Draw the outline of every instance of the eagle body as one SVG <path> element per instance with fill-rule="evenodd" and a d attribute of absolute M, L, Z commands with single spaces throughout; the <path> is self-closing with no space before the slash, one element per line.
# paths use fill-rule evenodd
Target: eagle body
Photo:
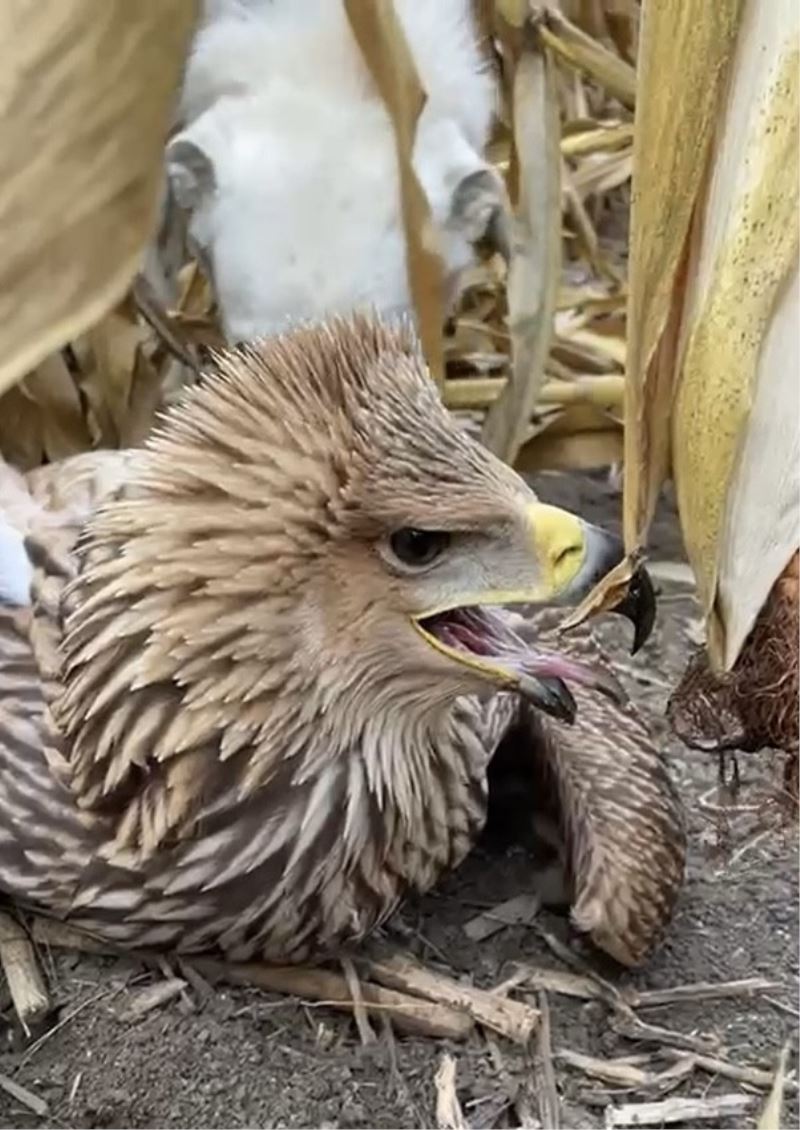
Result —
<path fill-rule="evenodd" d="M 81 456 L 22 478 L 9 469 L 0 512 L 0 889 L 22 904 L 36 906 L 122 945 L 216 952 L 235 960 L 301 961 L 366 936 L 409 892 L 425 891 L 466 856 L 486 819 L 488 763 L 511 729 L 557 800 L 573 884 L 573 918 L 620 961 L 637 962 L 651 950 L 671 914 L 683 874 L 684 825 L 666 767 L 632 708 L 576 687 L 576 725 L 555 722 L 520 697 L 514 662 L 493 658 L 474 624 L 506 629 L 479 607 L 587 586 L 599 567 L 576 519 L 539 504 L 521 480 L 459 429 L 441 406 L 409 330 L 361 317 L 300 330 L 218 359 L 218 371 L 189 391 L 143 450 Z M 523 685 L 550 703 L 559 661 L 547 659 Z M 28 603 L 9 598 L 18 590 L 20 536 L 30 572 Z M 536 611 L 525 621 L 537 645 L 553 633 L 545 614 Z M 457 632 L 471 643 L 462 656 L 453 643 Z M 572 651 L 593 654 L 590 636 Z"/>

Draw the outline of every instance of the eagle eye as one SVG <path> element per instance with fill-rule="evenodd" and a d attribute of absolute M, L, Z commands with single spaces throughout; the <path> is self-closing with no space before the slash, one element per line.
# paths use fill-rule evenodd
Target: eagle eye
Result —
<path fill-rule="evenodd" d="M 450 543 L 451 536 L 448 532 L 405 527 L 394 532 L 389 539 L 390 549 L 399 562 L 407 566 L 419 568 L 430 564 L 443 553 Z"/>

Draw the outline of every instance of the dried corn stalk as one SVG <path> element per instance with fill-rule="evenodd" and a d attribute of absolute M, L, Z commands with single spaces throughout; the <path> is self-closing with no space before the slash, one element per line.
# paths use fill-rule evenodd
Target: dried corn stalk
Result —
<path fill-rule="evenodd" d="M 0 87 L 0 230 L 4 250 L 0 266 L 0 389 L 7 387 L 101 317 L 127 291 L 154 223 L 164 141 L 196 12 L 196 0 L 162 0 L 134 5 L 127 0 L 60 0 L 46 5 L 34 0 L 6 0 L 0 7 L 0 36 L 7 62 Z"/>
<path fill-rule="evenodd" d="M 425 100 L 414 62 L 391 0 L 374 0 L 373 4 L 359 0 L 343 0 L 350 24 L 361 51 L 391 118 L 396 139 L 403 219 L 406 239 L 409 287 L 417 314 L 421 342 L 431 373 L 440 385 L 444 378 L 442 327 L 444 319 L 444 284 L 442 260 L 437 248 L 429 205 L 412 164 L 417 125 Z"/>
<path fill-rule="evenodd" d="M 506 17 L 516 17 L 515 4 L 499 1 L 497 7 L 508 53 L 516 56 L 512 83 L 511 110 L 513 129 L 516 184 L 511 186 L 516 212 L 516 233 L 507 284 L 508 322 L 512 347 L 512 362 L 509 382 L 488 413 L 483 430 L 483 441 L 501 457 L 512 463 L 520 451 L 544 376 L 546 360 L 550 349 L 561 262 L 560 127 L 552 60 L 547 48 L 540 41 L 538 30 L 530 25 L 515 30 Z M 517 31 L 519 43 L 514 43 L 513 30 Z"/>
<path fill-rule="evenodd" d="M 715 667 L 731 668 L 771 588 L 798 546 L 800 431 L 796 385 L 800 353 L 798 326 L 798 66 L 800 62 L 800 14 L 794 0 L 720 0 L 712 5 L 688 6 L 680 0 L 646 0 L 643 13 L 635 146 L 626 421 L 625 512 L 627 547 L 644 543 L 660 486 L 672 465 L 683 531 L 707 623 L 709 652 Z"/>

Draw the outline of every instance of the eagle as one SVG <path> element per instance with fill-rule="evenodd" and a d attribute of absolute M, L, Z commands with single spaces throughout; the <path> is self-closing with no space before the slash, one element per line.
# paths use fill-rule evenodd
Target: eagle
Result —
<path fill-rule="evenodd" d="M 503 742 L 532 773 L 531 812 L 546 798 L 560 819 L 575 924 L 618 960 L 636 965 L 653 949 L 671 916 L 683 877 L 685 842 L 681 807 L 663 758 L 587 632 L 559 639 L 551 605 L 578 601 L 621 556 L 619 540 L 564 510 L 542 503 L 522 478 L 471 437 L 443 407 L 409 323 L 360 314 L 292 328 L 273 338 L 220 353 L 209 373 L 170 409 L 142 449 L 87 453 L 23 475 L 5 466 L 0 510 L 0 890 L 18 904 L 38 909 L 123 946 L 215 953 L 234 961 L 300 962 L 329 955 L 378 928 L 409 893 L 426 891 L 465 858 L 485 825 L 491 761 Z M 652 614 L 652 591 L 644 580 L 629 612 L 636 621 Z"/>

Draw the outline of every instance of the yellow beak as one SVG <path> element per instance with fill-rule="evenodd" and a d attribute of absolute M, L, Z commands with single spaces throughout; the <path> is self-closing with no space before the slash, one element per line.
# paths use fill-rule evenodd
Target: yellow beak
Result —
<path fill-rule="evenodd" d="M 538 562 L 541 590 L 537 595 L 540 600 L 554 599 L 566 591 L 578 577 L 587 559 L 587 527 L 576 515 L 556 507 L 536 502 L 527 506 L 526 511 L 535 558 Z"/>

